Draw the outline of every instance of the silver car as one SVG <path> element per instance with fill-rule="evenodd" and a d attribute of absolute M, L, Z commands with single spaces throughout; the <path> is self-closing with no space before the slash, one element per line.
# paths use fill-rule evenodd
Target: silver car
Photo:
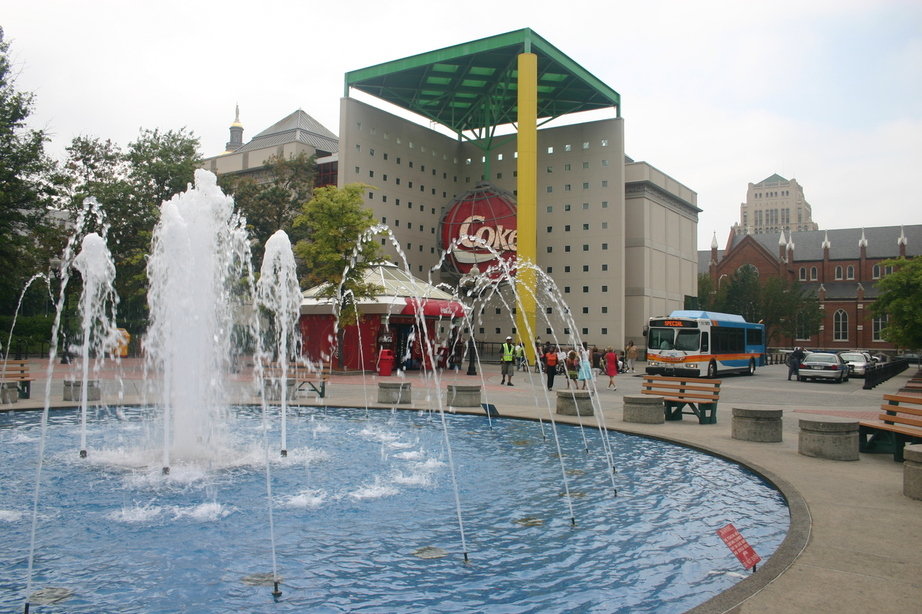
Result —
<path fill-rule="evenodd" d="M 868 365 L 873 364 L 873 360 L 868 353 L 860 352 L 841 352 L 839 355 L 846 363 L 849 367 L 851 374 L 860 376 L 864 376 Z"/>
<path fill-rule="evenodd" d="M 798 381 L 805 381 L 809 379 L 817 380 L 821 379 L 830 380 L 840 383 L 849 380 L 849 368 L 839 354 L 820 352 L 808 353 L 802 360 L 798 370 Z"/>

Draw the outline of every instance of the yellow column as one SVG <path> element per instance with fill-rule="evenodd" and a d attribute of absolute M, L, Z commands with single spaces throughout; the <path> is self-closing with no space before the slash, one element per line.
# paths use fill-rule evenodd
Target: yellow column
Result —
<path fill-rule="evenodd" d="M 537 56 L 532 53 L 523 53 L 518 56 L 518 112 L 517 205 L 517 253 L 520 260 L 537 264 L 536 210 L 537 180 Z M 519 267 L 516 279 L 517 301 L 516 327 L 519 338 L 524 344 L 529 363 L 533 364 L 535 358 L 534 337 L 541 334 L 536 329 L 536 276 L 533 270 Z M 532 338 L 528 338 L 529 330 Z"/>

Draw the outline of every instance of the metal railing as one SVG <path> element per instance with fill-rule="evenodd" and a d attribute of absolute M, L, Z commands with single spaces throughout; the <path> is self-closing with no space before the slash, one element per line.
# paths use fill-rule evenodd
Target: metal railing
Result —
<path fill-rule="evenodd" d="M 875 364 L 867 364 L 865 371 L 863 389 L 869 390 L 886 381 L 892 377 L 906 370 L 909 366 L 909 360 L 905 359 L 896 359 L 885 363 Z"/>

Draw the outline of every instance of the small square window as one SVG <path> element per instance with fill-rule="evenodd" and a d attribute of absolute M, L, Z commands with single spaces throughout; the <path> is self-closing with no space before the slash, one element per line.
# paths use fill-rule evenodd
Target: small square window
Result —
<path fill-rule="evenodd" d="M 570 232 L 571 228 L 570 225 L 565 225 L 564 230 L 565 228 L 565 232 Z"/>
<path fill-rule="evenodd" d="M 547 231 L 548 233 L 552 233 L 553 231 L 553 227 L 551 226 L 547 226 Z"/>
<path fill-rule="evenodd" d="M 569 245 L 565 245 L 564 247 L 564 251 L 567 253 L 569 253 L 571 250 L 571 246 Z"/>
<path fill-rule="evenodd" d="M 585 223 L 582 225 L 584 231 L 588 231 L 590 229 L 590 225 L 589 223 Z"/>
<path fill-rule="evenodd" d="M 586 252 L 589 251 L 589 245 L 587 244 L 583 244 L 582 247 L 582 251 Z"/>
<path fill-rule="evenodd" d="M 601 313 L 606 314 L 608 313 L 608 307 L 606 306 L 602 306 L 601 309 Z"/>
<path fill-rule="evenodd" d="M 553 154 L 554 153 L 554 149 L 553 146 L 549 146 L 546 151 L 548 155 L 549 154 Z"/>
<path fill-rule="evenodd" d="M 589 291 L 589 286 L 583 286 L 582 289 L 583 293 L 588 293 Z"/>
<path fill-rule="evenodd" d="M 546 208 L 546 212 L 548 213 L 552 213 L 553 211 L 553 206 L 547 206 Z"/>
<path fill-rule="evenodd" d="M 570 288 L 569 286 L 565 286 L 564 289 L 564 293 L 570 293 Z"/>
<path fill-rule="evenodd" d="M 600 143 L 601 146 L 603 147 L 607 147 L 608 145 L 608 139 L 602 139 Z"/>
<path fill-rule="evenodd" d="M 564 149 L 564 151 L 568 152 L 572 150 L 572 146 L 569 144 L 565 144 Z"/>
<path fill-rule="evenodd" d="M 588 264 L 584 264 L 583 266 L 582 264 L 582 271 L 585 272 L 589 272 L 590 267 L 589 266 Z"/>
<path fill-rule="evenodd" d="M 590 143 L 588 142 L 583 142 L 582 145 L 582 149 L 584 150 L 588 150 L 590 146 Z"/>
<path fill-rule="evenodd" d="M 547 246 L 546 250 L 548 254 L 549 253 L 552 253 L 553 250 L 552 246 Z"/>
<path fill-rule="evenodd" d="M 571 206 L 570 204 L 566 204 L 564 209 L 565 211 L 566 212 L 572 211 L 571 210 Z"/>
<path fill-rule="evenodd" d="M 567 273 L 571 272 L 571 268 L 570 265 L 565 265 L 564 272 Z"/>
<path fill-rule="evenodd" d="M 552 274 L 553 272 L 553 268 L 552 266 L 548 266 L 546 269 L 546 271 L 548 274 Z"/>
<path fill-rule="evenodd" d="M 604 273 L 604 271 L 608 271 L 608 264 L 603 264 L 601 265 L 601 269 Z"/>
<path fill-rule="evenodd" d="M 608 291 L 608 287 L 607 285 L 603 285 L 601 286 L 601 290 L 603 293 L 607 293 Z"/>
<path fill-rule="evenodd" d="M 601 333 L 602 335 L 606 335 L 608 334 L 608 330 L 606 327 L 602 327 L 604 328 L 601 328 Z"/>
<path fill-rule="evenodd" d="M 608 201 L 602 201 L 601 206 L 604 210 L 604 208 L 608 208 Z"/>
<path fill-rule="evenodd" d="M 582 308 L 582 313 L 584 314 L 588 314 L 589 312 L 589 308 L 585 306 L 583 307 Z"/>

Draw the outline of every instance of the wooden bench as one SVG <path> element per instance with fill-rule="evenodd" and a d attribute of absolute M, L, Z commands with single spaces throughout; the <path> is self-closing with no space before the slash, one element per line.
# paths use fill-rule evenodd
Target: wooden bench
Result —
<path fill-rule="evenodd" d="M 859 452 L 893 452 L 894 461 L 903 462 L 903 448 L 908 443 L 922 443 L 922 397 L 914 395 L 896 395 L 886 394 L 882 396 L 884 402 L 880 407 L 882 413 L 878 417 L 878 421 L 859 421 Z"/>
<path fill-rule="evenodd" d="M 664 400 L 664 411 L 666 420 L 681 420 L 683 413 L 697 416 L 700 424 L 715 424 L 717 420 L 717 405 L 719 398 L 720 380 L 683 377 L 674 377 L 645 375 L 643 381 L 640 392 L 644 394 L 661 396 Z M 682 411 L 687 406 L 691 411 Z"/>
<path fill-rule="evenodd" d="M 16 382 L 19 393 L 19 397 L 25 399 L 29 399 L 31 395 L 31 383 L 35 380 L 30 376 L 29 362 L 26 360 L 0 360 L 0 381 L 7 382 Z"/>
<path fill-rule="evenodd" d="M 312 371 L 303 365 L 297 364 L 289 364 L 285 373 L 285 376 L 289 382 L 293 382 L 295 394 L 299 391 L 309 389 L 316 393 L 320 399 L 325 398 L 327 384 L 329 380 L 329 373 Z M 272 363 L 265 368 L 263 372 L 264 379 L 272 381 L 278 381 L 283 376 L 281 365 L 276 363 Z"/>

